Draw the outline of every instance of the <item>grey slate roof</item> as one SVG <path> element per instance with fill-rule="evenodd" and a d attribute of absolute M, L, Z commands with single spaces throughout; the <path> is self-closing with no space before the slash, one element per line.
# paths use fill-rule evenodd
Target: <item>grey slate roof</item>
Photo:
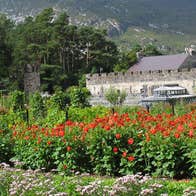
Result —
<path fill-rule="evenodd" d="M 130 72 L 139 71 L 148 71 L 165 70 L 173 70 L 178 69 L 182 66 L 185 61 L 190 55 L 188 54 L 183 54 L 184 53 L 180 54 L 170 55 L 157 56 L 143 57 L 143 58 L 139 60 L 139 62 L 132 66 L 129 70 Z"/>

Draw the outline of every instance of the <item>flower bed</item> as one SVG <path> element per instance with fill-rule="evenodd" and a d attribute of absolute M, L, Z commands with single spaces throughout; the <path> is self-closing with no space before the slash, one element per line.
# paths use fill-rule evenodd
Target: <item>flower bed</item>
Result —
<path fill-rule="evenodd" d="M 57 174 L 54 170 L 50 172 L 44 172 L 41 170 L 25 170 L 10 168 L 8 164 L 2 163 L 0 166 L 0 195 L 46 195 L 53 196 L 80 195 L 98 195 L 117 196 L 124 195 L 122 196 L 135 195 L 139 195 L 143 196 L 148 195 L 153 196 L 151 195 L 169 196 L 167 195 L 176 196 L 193 196 L 196 194 L 196 190 L 194 186 L 196 182 L 196 179 L 190 180 L 176 181 L 172 180 L 162 179 L 154 179 L 148 176 L 143 176 L 140 174 L 133 175 L 129 175 L 117 178 L 94 176 L 90 175 L 86 173 L 82 174 L 76 173 L 72 176 L 66 177 L 63 172 Z"/>
<path fill-rule="evenodd" d="M 30 169 L 45 168 L 47 172 L 52 169 L 57 169 L 69 174 L 74 171 L 78 171 L 104 175 L 126 175 L 140 172 L 143 174 L 149 174 L 155 176 L 182 178 L 193 177 L 196 173 L 196 150 L 195 152 L 196 140 L 195 134 L 196 126 L 196 112 L 195 110 L 187 114 L 176 117 L 165 113 L 156 115 L 152 115 L 143 110 L 128 114 L 126 113 L 121 115 L 117 113 L 111 114 L 101 118 L 96 118 L 89 123 L 67 121 L 66 123 L 57 125 L 53 128 L 45 127 L 40 127 L 35 125 L 28 127 L 19 125 L 12 127 L 12 140 L 14 143 L 15 158 L 23 163 L 23 168 L 32 168 Z"/>

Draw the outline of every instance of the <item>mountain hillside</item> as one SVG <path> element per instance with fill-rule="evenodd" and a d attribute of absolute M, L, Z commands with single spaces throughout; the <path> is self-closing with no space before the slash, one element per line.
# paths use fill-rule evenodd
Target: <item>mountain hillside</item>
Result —
<path fill-rule="evenodd" d="M 18 22 L 22 21 L 26 15 L 35 15 L 43 9 L 47 7 L 53 7 L 57 13 L 63 10 L 67 12 L 70 16 L 70 22 L 79 25 L 93 25 L 100 28 L 107 28 L 110 35 L 112 36 L 117 35 L 121 35 L 125 32 L 130 32 L 129 27 L 138 27 L 150 30 L 151 31 L 159 31 L 159 33 L 165 32 L 183 36 L 184 34 L 194 35 L 196 31 L 196 0 L 0 0 L 0 12 L 6 13 L 8 15 L 14 20 Z"/>

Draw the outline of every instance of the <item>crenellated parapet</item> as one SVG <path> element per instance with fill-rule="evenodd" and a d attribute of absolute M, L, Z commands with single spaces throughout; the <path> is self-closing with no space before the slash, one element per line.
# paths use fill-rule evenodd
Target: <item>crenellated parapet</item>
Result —
<path fill-rule="evenodd" d="M 115 83 L 122 83 L 131 82 L 138 81 L 136 82 L 145 81 L 157 81 L 161 79 L 168 80 L 168 81 L 172 80 L 187 79 L 191 79 L 191 78 L 195 79 L 196 77 L 196 68 L 189 69 L 185 68 L 186 69 L 170 70 L 165 70 L 149 71 L 129 72 L 130 71 L 123 73 L 124 72 L 112 73 L 87 74 L 86 77 L 86 79 L 87 85 L 106 84 Z"/>

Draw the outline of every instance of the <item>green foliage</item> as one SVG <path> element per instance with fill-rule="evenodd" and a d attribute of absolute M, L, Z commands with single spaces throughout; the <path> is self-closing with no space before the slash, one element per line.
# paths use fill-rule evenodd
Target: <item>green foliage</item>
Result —
<path fill-rule="evenodd" d="M 31 117 L 32 122 L 39 120 L 39 119 L 44 117 L 45 111 L 44 102 L 42 97 L 39 92 L 37 92 L 35 93 L 30 95 L 29 100 L 30 109 Z"/>
<path fill-rule="evenodd" d="M 23 88 L 23 77 L 26 64 L 34 64 L 40 66 L 41 72 L 41 87 L 43 91 L 47 91 L 53 94 L 56 88 L 64 89 L 72 85 L 80 85 L 84 86 L 84 82 L 81 75 L 88 73 L 94 68 L 99 71 L 101 65 L 104 72 L 108 72 L 112 71 L 113 67 L 117 60 L 118 56 L 117 46 L 106 38 L 106 31 L 95 29 L 91 27 L 79 27 L 69 24 L 67 13 L 61 13 L 55 18 L 53 8 L 48 8 L 39 13 L 34 19 L 31 17 L 27 17 L 23 23 L 14 27 L 11 32 L 11 42 L 13 46 L 12 57 L 13 55 L 13 64 L 10 69 L 10 73 L 14 73 L 11 78 L 14 83 L 14 87 Z"/>
<path fill-rule="evenodd" d="M 97 106 L 95 107 L 91 107 L 79 108 L 81 109 L 74 107 L 69 107 L 69 111 L 68 109 L 69 115 L 69 120 L 79 122 L 84 122 L 86 123 L 91 121 L 98 116 L 101 117 L 102 117 L 108 113 L 108 108 L 101 106 Z"/>
<path fill-rule="evenodd" d="M 68 93 L 62 91 L 58 91 L 50 97 L 49 101 L 48 105 L 49 103 L 49 107 L 55 107 L 60 110 L 66 110 L 68 106 L 69 104 L 70 106 L 70 99 Z"/>
<path fill-rule="evenodd" d="M 67 90 L 67 91 L 70 97 L 70 101 L 72 106 L 75 107 L 83 108 L 84 107 L 89 106 L 88 99 L 90 97 L 90 93 L 88 89 L 84 87 L 80 87 L 75 86 L 71 87 Z"/>
<path fill-rule="evenodd" d="M 12 135 L 10 134 L 12 134 L 10 130 L 6 130 L 5 127 L 5 126 L 0 125 L 0 162 L 10 163 L 10 159 L 14 156 L 14 154 L 13 150 L 14 144 L 13 140 L 11 140 Z M 1 122 L 1 123 L 5 123 L 5 119 L 0 118 Z"/>
<path fill-rule="evenodd" d="M 151 56 L 162 55 L 160 51 L 157 50 L 157 47 L 151 44 L 149 45 L 148 45 L 143 48 L 143 52 L 144 56 Z"/>
<path fill-rule="evenodd" d="M 125 91 L 120 92 L 120 90 L 118 90 L 112 87 L 111 87 L 106 91 L 105 96 L 106 100 L 110 102 L 113 106 L 119 105 L 123 105 L 122 104 L 125 100 L 127 95 Z"/>
<path fill-rule="evenodd" d="M 20 91 L 16 91 L 18 90 L 14 91 L 11 93 L 10 92 L 11 100 L 11 106 L 13 111 L 15 112 L 19 111 L 23 111 L 24 110 L 25 98 L 24 92 Z"/>

